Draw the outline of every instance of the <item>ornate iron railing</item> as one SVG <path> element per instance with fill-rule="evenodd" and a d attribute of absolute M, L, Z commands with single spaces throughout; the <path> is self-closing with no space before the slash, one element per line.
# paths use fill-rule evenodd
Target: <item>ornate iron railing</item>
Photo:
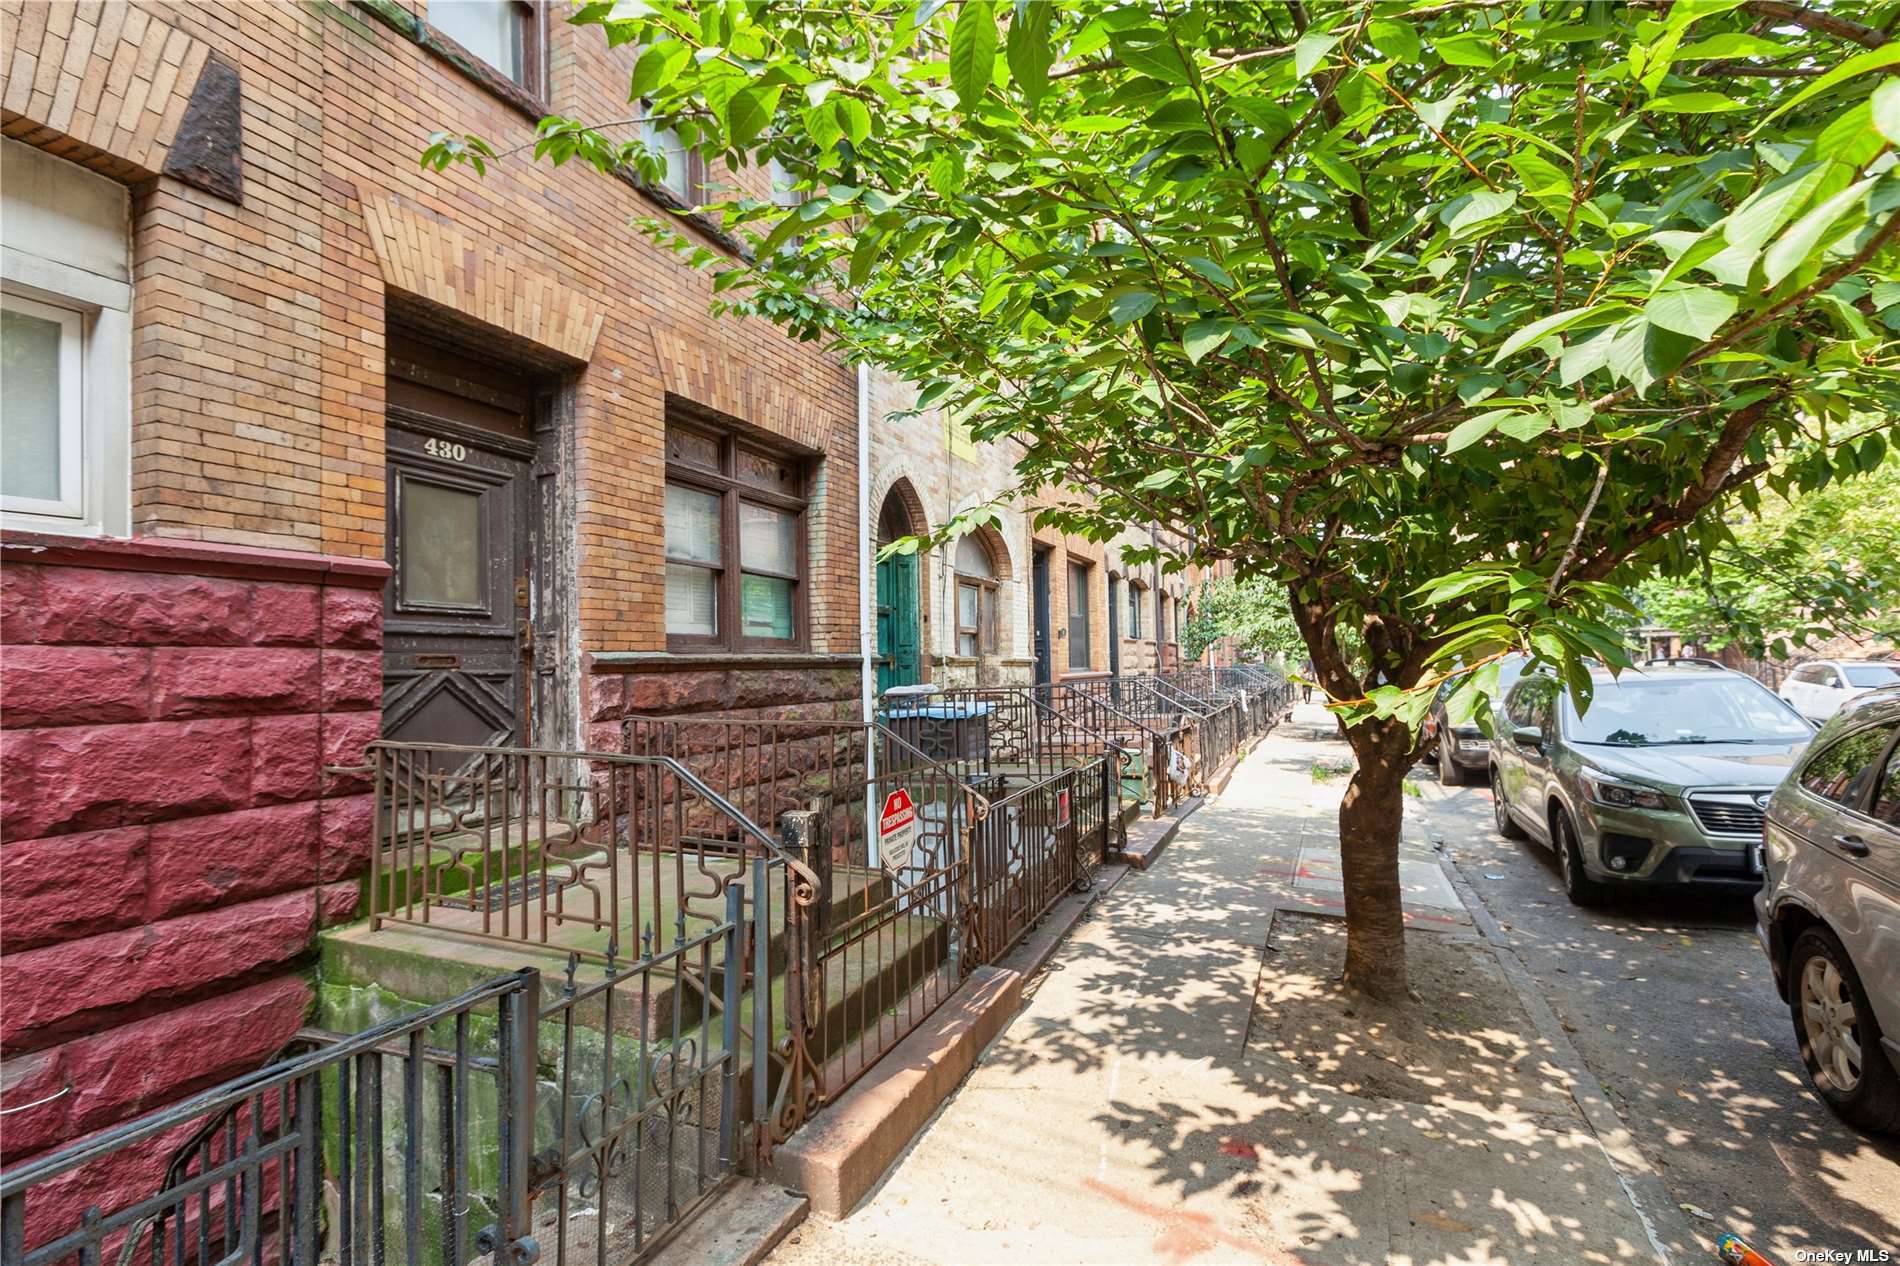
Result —
<path fill-rule="evenodd" d="M 249 1074 L 0 1174 L 0 1263 L 11 1266 L 122 1264 L 276 1260 L 290 1266 L 379 1263 L 393 1252 L 406 1262 L 462 1263 L 478 1252 L 512 1264 L 531 1261 L 528 1123 L 533 1120 L 534 1062 L 506 1054 L 534 1041 L 534 971 L 499 977 L 445 1002 Z M 493 1078 L 501 1102 L 525 1104 L 527 1110 L 493 1115 L 478 1126 L 471 1077 Z M 498 1045 L 479 1055 L 478 1028 Z"/>

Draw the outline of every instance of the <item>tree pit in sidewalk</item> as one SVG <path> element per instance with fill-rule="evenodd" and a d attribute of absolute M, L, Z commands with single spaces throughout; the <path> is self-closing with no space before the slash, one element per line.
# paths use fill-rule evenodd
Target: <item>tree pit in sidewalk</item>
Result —
<path fill-rule="evenodd" d="M 1273 918 L 1245 1050 L 1249 1072 L 1271 1075 L 1278 1060 L 1298 1065 L 1298 1079 L 1356 1096 L 1477 1112 L 1575 1115 L 1566 1080 L 1489 948 L 1471 936 L 1409 930 L 1405 949 L 1414 999 L 1395 1003 L 1370 998 L 1341 985 L 1346 949 L 1346 924 L 1337 918 L 1281 911 Z"/>

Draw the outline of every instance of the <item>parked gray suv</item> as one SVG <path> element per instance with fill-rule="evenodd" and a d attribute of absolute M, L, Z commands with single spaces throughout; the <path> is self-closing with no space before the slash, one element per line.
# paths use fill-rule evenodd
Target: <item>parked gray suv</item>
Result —
<path fill-rule="evenodd" d="M 1821 731 L 1799 764 L 1770 800 L 1764 827 L 1765 881 L 1755 900 L 1758 934 L 1768 954 L 1781 995 L 1788 1003 L 1801 1055 L 1819 1096 L 1844 1119 L 1869 1131 L 1900 1132 L 1900 919 L 1900 687 L 1887 687 L 1849 701 Z"/>
<path fill-rule="evenodd" d="M 1546 670 L 1528 674 L 1506 695 L 1489 765 L 1498 828 L 1507 838 L 1534 838 L 1555 850 L 1569 897 L 1580 905 L 1600 900 L 1617 887 L 1677 883 L 1751 891 L 1760 884 L 1760 842 L 1764 805 L 1814 731 L 1793 709 L 1754 679 L 1710 663 L 1671 661 L 1612 677 L 1606 669 L 1593 672 L 1594 700 L 1581 716 L 1567 693 Z"/>

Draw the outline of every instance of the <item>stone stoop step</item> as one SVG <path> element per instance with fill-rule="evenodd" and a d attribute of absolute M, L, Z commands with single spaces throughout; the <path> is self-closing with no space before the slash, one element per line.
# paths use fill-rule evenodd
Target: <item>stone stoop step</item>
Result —
<path fill-rule="evenodd" d="M 809 1197 L 813 1211 L 829 1219 L 841 1218 L 869 1192 L 975 1064 L 977 1058 L 1020 1009 L 1024 979 L 1022 972 L 980 966 L 957 992 L 942 1004 L 921 1026 L 892 1049 L 835 1102 L 827 1106 L 774 1152 L 767 1176 Z"/>
<path fill-rule="evenodd" d="M 688 1225 L 646 1262 L 646 1266 L 756 1266 L 807 1217 L 811 1203 L 805 1196 L 766 1182 L 742 1179 L 697 1214 Z"/>

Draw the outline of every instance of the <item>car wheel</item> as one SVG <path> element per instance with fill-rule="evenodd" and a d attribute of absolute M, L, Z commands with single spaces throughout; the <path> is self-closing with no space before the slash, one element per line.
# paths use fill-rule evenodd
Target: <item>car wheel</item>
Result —
<path fill-rule="evenodd" d="M 1887 1133 L 1900 1132 L 1900 1079 L 1881 1046 L 1880 1031 L 1854 967 L 1837 938 L 1824 928 L 1811 928 L 1797 938 L 1790 957 L 1790 1008 L 1799 1050 L 1817 1093 L 1839 1117 L 1864 1130 Z"/>
<path fill-rule="evenodd" d="M 1589 876 L 1582 858 L 1579 835 L 1567 811 L 1560 808 L 1555 813 L 1552 825 L 1553 847 L 1558 859 L 1566 894 L 1574 905 L 1587 906 L 1601 902 L 1607 894 L 1603 885 Z"/>
<path fill-rule="evenodd" d="M 1510 814 L 1504 794 L 1500 771 L 1493 765 L 1490 771 L 1490 781 L 1497 829 L 1500 835 L 1509 840 L 1523 840 L 1528 838 L 1527 833 Z"/>
<path fill-rule="evenodd" d="M 1442 785 L 1455 786 L 1462 785 L 1465 781 L 1464 771 L 1457 763 L 1452 754 L 1448 735 L 1441 730 L 1437 744 L 1438 767 L 1439 779 Z"/>

